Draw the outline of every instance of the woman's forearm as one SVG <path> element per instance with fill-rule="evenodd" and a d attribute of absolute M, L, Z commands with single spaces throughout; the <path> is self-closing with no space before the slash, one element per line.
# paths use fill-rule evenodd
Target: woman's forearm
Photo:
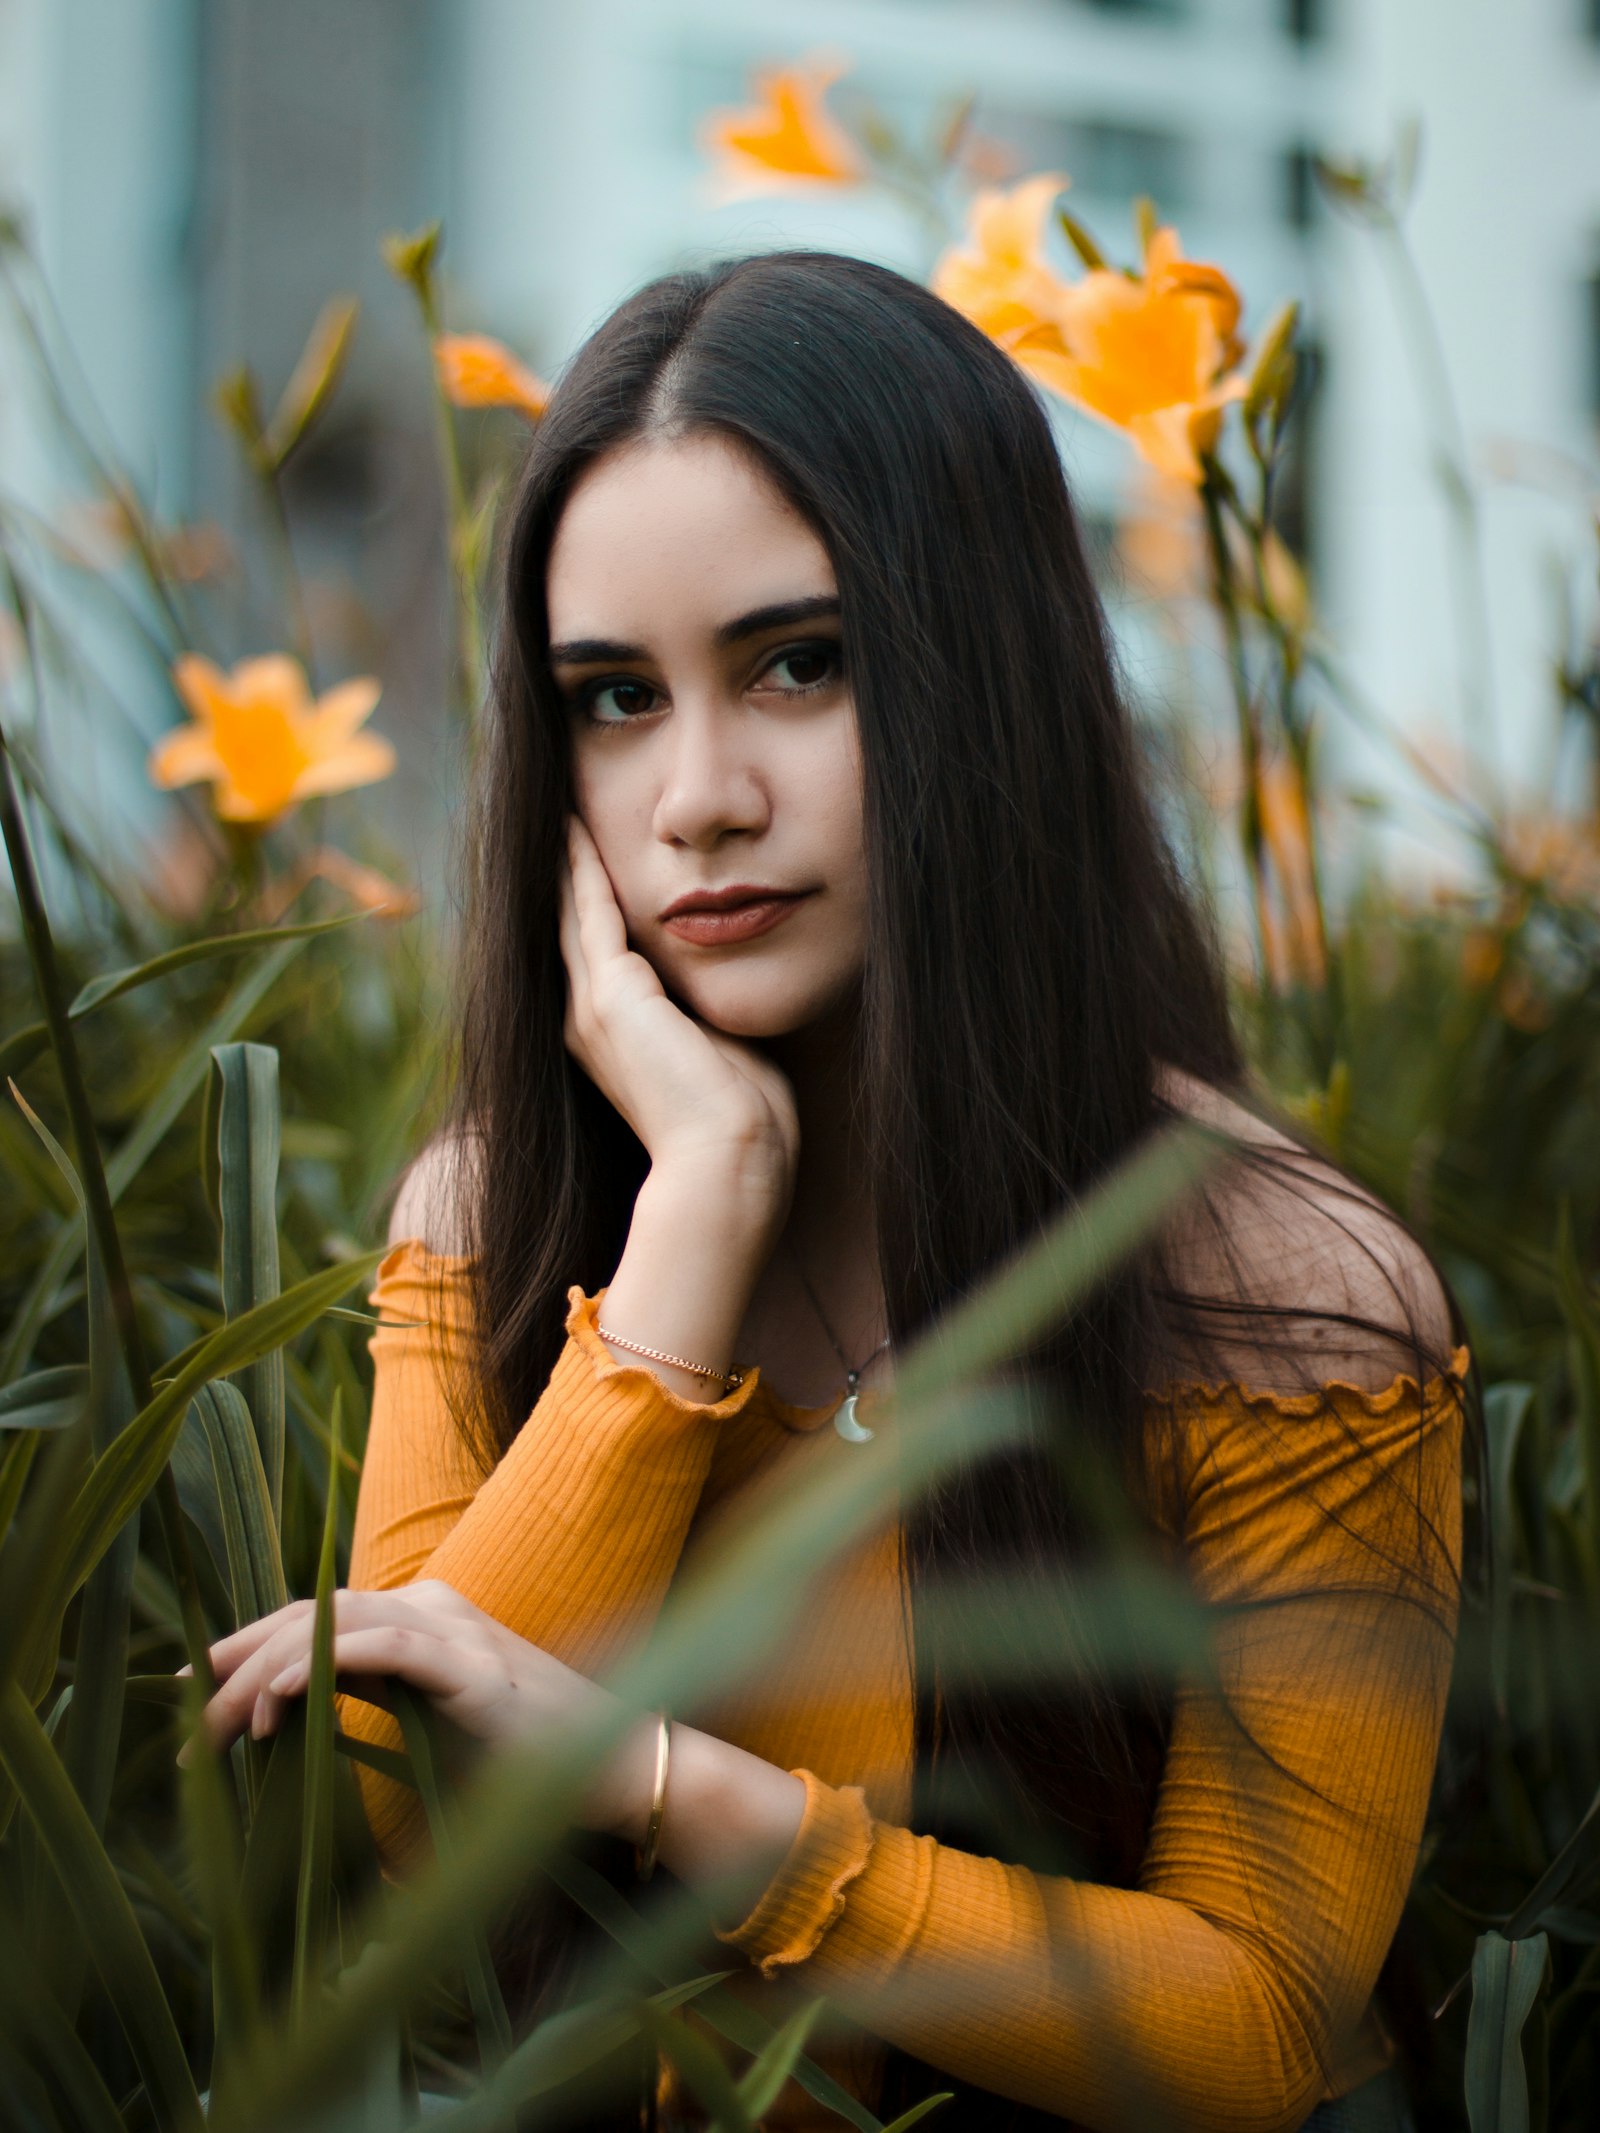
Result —
<path fill-rule="evenodd" d="M 712 1373 L 736 1367 L 735 1344 L 782 1205 L 775 1192 L 764 1153 L 752 1150 L 747 1160 L 732 1148 L 716 1151 L 700 1163 L 662 1166 L 652 1170 L 637 1198 L 624 1252 L 606 1292 L 601 1324 L 628 1339 L 705 1365 Z M 722 1396 L 719 1379 L 653 1361 L 647 1366 L 680 1397 L 702 1401 Z M 607 1342 L 618 1362 L 639 1364 L 639 1356 Z"/>

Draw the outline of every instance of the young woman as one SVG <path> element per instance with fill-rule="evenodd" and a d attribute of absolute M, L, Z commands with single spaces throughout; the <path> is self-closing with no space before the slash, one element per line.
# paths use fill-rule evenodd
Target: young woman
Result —
<path fill-rule="evenodd" d="M 1224 1127 L 1239 1148 L 1137 1256 L 1014 1366 L 1034 1397 L 1035 1435 L 962 1471 L 826 1570 L 762 1679 L 672 1727 L 659 1859 L 706 1901 L 758 2001 L 824 1993 L 841 2017 L 822 2058 L 878 2107 L 956 2084 L 952 2123 L 1251 2129 L 1401 2124 L 1376 1989 L 1417 1856 L 1451 1661 L 1460 1561 L 1459 1470 L 1465 1352 L 1444 1290 L 1402 1225 L 1250 1103 L 1213 946 L 1161 841 L 1046 416 L 1008 357 L 921 287 L 857 260 L 789 253 L 666 278 L 625 303 L 574 359 L 535 438 L 509 531 L 500 662 L 469 849 L 475 886 L 455 1121 L 404 1180 L 373 1299 L 384 1315 L 350 1581 L 336 1608 L 340 1674 L 372 1697 L 397 1673 L 484 1740 L 511 1739 L 603 1708 L 599 1683 L 760 1482 L 852 1456 L 899 1350 L 1175 1114 Z M 1081 1651 L 1071 1600 L 1099 1545 L 1081 1482 L 1114 1471 L 1218 1621 L 1214 1676 L 1177 1681 L 1092 1666 L 1030 1683 L 945 1665 L 929 1631 L 938 1599 L 970 1576 L 1026 1581 L 1032 1641 Z M 212 1732 L 269 1731 L 308 1676 L 304 1605 L 220 1644 Z M 658 1803 L 658 1727 L 635 1728 L 589 1804 L 592 1826 L 639 1843 Z M 414 1794 L 364 1777 L 380 1848 L 398 1870 L 424 1840 Z M 838 2121 L 794 2088 L 770 2122 L 811 2127 Z M 381 1712 L 348 1702 L 351 1730 L 393 1740 Z"/>

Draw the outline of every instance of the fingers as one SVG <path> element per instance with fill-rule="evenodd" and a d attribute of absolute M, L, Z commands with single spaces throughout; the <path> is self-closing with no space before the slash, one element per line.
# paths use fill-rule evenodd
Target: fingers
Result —
<path fill-rule="evenodd" d="M 581 943 L 591 969 L 603 961 L 628 952 L 626 926 L 610 880 L 592 836 L 576 814 L 569 821 L 569 874 Z"/>
<path fill-rule="evenodd" d="M 334 1664 L 337 1675 L 360 1674 L 400 1678 L 427 1694 L 448 1698 L 461 1689 L 472 1662 L 459 1646 L 436 1634 L 407 1626 L 391 1623 L 342 1632 L 335 1637 L 333 1647 Z M 310 1679 L 311 1657 L 309 1652 L 290 1661 L 266 1683 L 266 1692 L 279 1702 L 303 1693 Z"/>
<path fill-rule="evenodd" d="M 273 1730 L 281 1718 L 283 1698 L 271 1691 L 270 1681 L 303 1658 L 307 1680 L 315 1628 L 315 1603 L 297 1600 L 220 1641 L 210 1651 L 218 1687 L 202 1713 L 202 1726 L 216 1748 L 224 1748 L 248 1726 L 256 1739 Z M 405 1592 L 339 1591 L 332 1594 L 335 1640 L 345 1627 L 387 1621 L 409 1628 L 420 1627 L 425 1617 Z M 180 1752 L 180 1762 L 189 1760 L 188 1746 Z"/>

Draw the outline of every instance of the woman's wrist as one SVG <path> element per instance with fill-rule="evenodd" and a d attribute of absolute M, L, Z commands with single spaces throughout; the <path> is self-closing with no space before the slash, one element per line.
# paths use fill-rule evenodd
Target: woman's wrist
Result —
<path fill-rule="evenodd" d="M 725 1916 L 742 1917 L 762 1894 L 794 1844 L 804 1810 L 805 1788 L 791 1773 L 688 1725 L 673 1723 L 659 1852 L 660 1864 L 685 1884 L 705 1888 Z M 593 1797 L 592 1824 L 636 1846 L 644 1841 L 655 1799 L 659 1721 L 651 1712 L 631 1726 L 607 1766 Z"/>
<path fill-rule="evenodd" d="M 762 1262 L 770 1246 L 774 1218 L 771 1205 L 708 1162 L 701 1167 L 653 1168 L 637 1196 L 625 1250 L 606 1292 L 601 1338 L 619 1336 L 611 1352 L 620 1362 L 638 1362 L 635 1343 L 658 1351 L 646 1364 L 673 1391 L 696 1402 L 721 1398 L 728 1375 L 739 1367 L 735 1345 Z"/>

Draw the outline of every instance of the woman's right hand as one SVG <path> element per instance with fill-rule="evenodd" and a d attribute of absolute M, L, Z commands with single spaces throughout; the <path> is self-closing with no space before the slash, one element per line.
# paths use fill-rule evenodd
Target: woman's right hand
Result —
<path fill-rule="evenodd" d="M 779 1220 L 788 1203 L 798 1151 L 799 1134 L 793 1093 L 780 1070 L 756 1050 L 692 1018 L 670 999 L 649 960 L 629 947 L 625 922 L 598 850 L 586 826 L 574 815 L 569 826 L 568 866 L 561 898 L 560 941 L 569 983 L 565 1036 L 568 1049 L 641 1140 L 656 1170 L 692 1171 L 702 1180 L 720 1170 L 768 1197 Z"/>

